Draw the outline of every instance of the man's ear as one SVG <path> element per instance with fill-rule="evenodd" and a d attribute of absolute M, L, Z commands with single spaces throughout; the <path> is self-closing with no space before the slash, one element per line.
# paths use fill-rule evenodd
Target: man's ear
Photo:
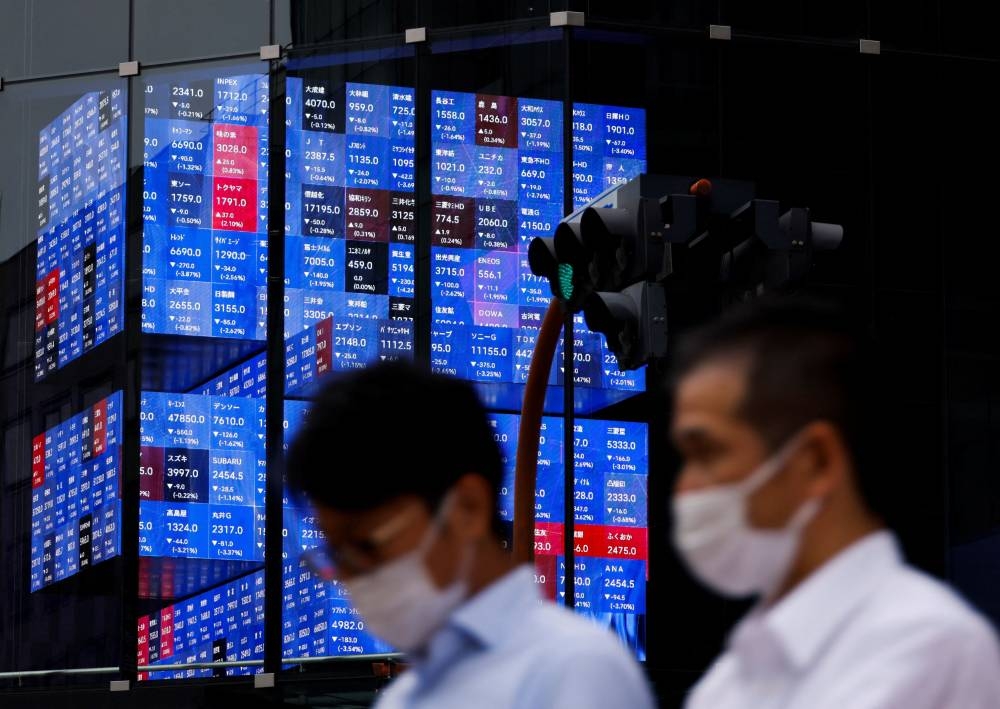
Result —
<path fill-rule="evenodd" d="M 456 482 L 452 489 L 452 509 L 448 514 L 454 533 L 461 538 L 471 541 L 478 541 L 490 535 L 492 527 L 492 517 L 494 509 L 493 491 L 487 480 L 483 476 L 473 473 L 466 473 Z"/>
<path fill-rule="evenodd" d="M 807 456 L 802 463 L 807 466 L 809 497 L 826 497 L 843 485 L 850 469 L 850 459 L 845 439 L 837 426 L 825 419 L 809 424 L 803 432 L 803 455 Z"/>

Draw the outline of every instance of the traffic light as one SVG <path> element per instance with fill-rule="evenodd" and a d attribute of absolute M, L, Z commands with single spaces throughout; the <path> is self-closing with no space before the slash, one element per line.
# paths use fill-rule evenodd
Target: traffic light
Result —
<path fill-rule="evenodd" d="M 592 294 L 584 309 L 585 322 L 590 330 L 604 334 L 609 348 L 615 355 L 620 370 L 625 371 L 639 368 L 652 357 L 665 356 L 667 347 L 667 314 L 665 292 L 661 283 L 641 281 L 627 287 L 620 292 L 602 292 Z"/>
<path fill-rule="evenodd" d="M 755 199 L 746 204 L 731 226 L 739 242 L 722 256 L 722 280 L 735 290 L 762 292 L 776 290 L 801 279 L 812 265 L 814 252 L 835 250 L 843 239 L 843 229 L 840 225 L 812 221 L 808 208 L 792 208 L 781 214 L 779 202 L 772 200 Z"/>
<path fill-rule="evenodd" d="M 561 225 L 554 237 L 555 251 L 561 262 L 569 264 L 573 293 L 580 300 L 588 329 L 603 335 L 621 370 L 637 369 L 650 359 L 664 356 L 667 351 L 667 299 L 663 281 L 673 270 L 673 250 L 696 240 L 706 229 L 711 183 L 693 178 L 643 175 L 617 189 L 614 207 L 591 206 L 583 210 L 577 221 Z"/>
<path fill-rule="evenodd" d="M 669 240 L 679 241 L 678 231 L 690 238 L 696 228 L 698 200 L 708 181 L 699 182 L 694 178 L 641 175 L 630 182 L 605 192 L 587 206 L 573 213 L 558 225 L 552 237 L 537 237 L 529 244 L 528 261 L 533 273 L 548 280 L 553 294 L 569 312 L 579 312 L 592 292 L 599 291 L 617 291 L 642 279 L 653 278 L 662 270 L 664 249 Z"/>
<path fill-rule="evenodd" d="M 561 221 L 552 237 L 535 237 L 529 246 L 529 264 L 534 274 L 547 278 L 554 295 L 569 313 L 583 311 L 588 328 L 603 335 L 622 370 L 635 369 L 654 358 L 668 354 L 668 328 L 688 327 L 716 314 L 728 301 L 780 288 L 801 278 L 811 265 L 814 251 L 837 249 L 844 230 L 838 225 L 811 221 L 809 209 L 791 209 L 782 214 L 777 201 L 754 199 L 754 184 L 745 181 L 699 179 L 683 176 L 642 175 L 600 196 L 594 202 Z"/>
<path fill-rule="evenodd" d="M 632 273 L 626 272 L 641 270 L 646 262 L 643 254 L 636 253 L 650 242 L 645 237 L 647 216 L 644 212 L 644 204 L 640 202 L 628 209 L 616 207 L 595 208 L 590 206 L 583 210 L 578 221 L 560 223 L 555 231 L 554 245 L 564 270 L 569 277 L 569 295 L 582 304 L 594 290 L 613 290 L 643 277 L 644 273 Z"/>
<path fill-rule="evenodd" d="M 571 300 L 573 295 L 572 276 L 572 268 L 567 264 L 561 264 L 556 254 L 553 237 L 536 237 L 529 243 L 528 254 L 529 266 L 534 274 L 546 278 L 549 282 L 553 296 L 564 302 Z"/>
<path fill-rule="evenodd" d="M 569 312 L 579 312 L 589 295 L 596 290 L 612 290 L 643 277 L 644 273 L 634 274 L 622 272 L 627 268 L 633 272 L 644 259 L 633 254 L 648 243 L 642 237 L 645 227 L 642 213 L 633 209 L 622 209 L 610 206 L 598 209 L 587 207 L 558 224 L 553 237 L 537 237 L 529 245 L 529 264 L 534 274 L 548 278 L 554 296 L 560 299 Z"/>

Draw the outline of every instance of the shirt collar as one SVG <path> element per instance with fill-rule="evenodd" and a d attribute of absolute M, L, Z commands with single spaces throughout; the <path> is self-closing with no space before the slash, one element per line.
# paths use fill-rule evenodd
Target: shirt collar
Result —
<path fill-rule="evenodd" d="M 759 605 L 736 630 L 730 644 L 739 654 L 741 646 L 763 633 L 776 644 L 781 653 L 792 666 L 799 669 L 807 667 L 825 645 L 846 622 L 850 615 L 888 573 L 903 563 L 895 536 L 884 530 L 867 535 L 844 550 L 813 573 L 770 609 Z"/>
<path fill-rule="evenodd" d="M 470 598 L 451 615 L 448 625 L 458 628 L 475 638 L 485 647 L 500 646 L 518 626 L 525 608 L 539 602 L 540 594 L 535 584 L 532 567 L 526 564 L 509 572 Z"/>
<path fill-rule="evenodd" d="M 523 620 L 524 609 L 538 602 L 540 595 L 534 583 L 532 566 L 524 565 L 509 572 L 470 598 L 452 613 L 445 625 L 435 633 L 425 647 L 410 654 L 409 659 L 420 682 L 413 691 L 418 693 L 428 691 L 442 680 L 454 664 L 470 653 L 500 646 L 507 640 Z"/>

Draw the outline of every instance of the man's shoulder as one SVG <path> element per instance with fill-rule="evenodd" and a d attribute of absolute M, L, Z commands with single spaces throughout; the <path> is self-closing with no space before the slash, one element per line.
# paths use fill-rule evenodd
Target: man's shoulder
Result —
<path fill-rule="evenodd" d="M 559 706 L 595 707 L 613 706 L 618 702 L 641 708 L 653 706 L 647 682 L 633 653 L 625 646 L 611 627 L 601 624 L 597 618 L 586 618 L 551 602 L 537 604 L 526 616 L 516 637 L 509 639 L 517 644 L 520 659 L 532 667 L 531 678 L 524 686 L 524 695 L 538 698 L 532 705 L 551 706 L 544 698 L 560 698 Z"/>
<path fill-rule="evenodd" d="M 531 621 L 522 625 L 523 631 L 533 636 L 538 644 L 564 646 L 568 640 L 583 643 L 583 647 L 612 652 L 626 652 L 610 628 L 602 627 L 593 619 L 587 618 L 553 602 L 540 602 L 526 614 Z"/>
<path fill-rule="evenodd" d="M 888 635 L 904 633 L 925 638 L 929 641 L 951 639 L 959 642 L 970 641 L 996 647 L 995 632 L 987 620 L 948 585 L 924 572 L 904 563 L 881 583 L 861 609 L 858 619 L 873 631 Z"/>
<path fill-rule="evenodd" d="M 507 631 L 480 650 L 466 652 L 453 663 L 463 669 L 440 677 L 431 685 L 424 685 L 417 668 L 412 669 L 389 685 L 379 697 L 378 709 L 392 709 L 409 705 L 415 693 L 424 692 L 422 706 L 483 706 L 506 707 L 533 706 L 570 706 L 580 708 L 616 706 L 620 699 L 628 706 L 643 709 L 654 706 L 639 664 L 611 630 L 552 603 L 536 600 L 529 603 L 518 601 L 507 606 L 504 613 Z M 487 700 L 480 696 L 485 686 L 492 687 Z"/>

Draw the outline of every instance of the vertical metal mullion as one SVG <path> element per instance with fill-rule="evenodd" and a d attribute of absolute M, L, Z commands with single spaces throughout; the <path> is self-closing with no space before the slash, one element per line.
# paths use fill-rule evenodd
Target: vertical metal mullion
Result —
<path fill-rule="evenodd" d="M 564 412 L 563 416 L 564 430 L 563 460 L 564 472 L 564 525 L 565 605 L 571 609 L 575 607 L 575 522 L 574 501 L 575 479 L 574 454 L 574 403 L 575 397 L 574 356 L 575 350 L 573 313 L 567 313 L 564 325 L 563 376 Z M 570 74 L 572 29 L 568 26 L 563 29 L 563 128 L 563 212 L 566 216 L 573 210 L 572 183 L 572 130 L 573 116 L 572 83 Z"/>
<path fill-rule="evenodd" d="M 286 67 L 280 59 L 271 64 L 269 74 L 269 99 L 268 220 L 267 323 L 266 446 L 265 557 L 264 672 L 276 674 L 281 668 L 283 599 L 282 520 L 284 425 L 284 314 L 285 170 L 286 125 L 285 120 Z"/>
<path fill-rule="evenodd" d="M 416 232 L 414 281 L 414 349 L 416 361 L 430 364 L 431 356 L 432 300 L 431 286 L 431 175 L 430 162 L 431 142 L 429 130 L 424 129 L 421 117 L 430 115 L 431 108 L 430 65 L 430 55 L 428 42 L 422 42 L 415 45 L 414 99 L 415 103 L 414 130 L 416 134 L 415 145 L 416 150 L 414 169 L 416 208 Z"/>
<path fill-rule="evenodd" d="M 134 86 L 142 81 L 137 76 L 127 79 L 123 105 L 127 106 L 125 139 L 126 145 L 124 197 L 125 207 L 125 281 L 123 292 L 125 299 L 125 337 L 121 457 L 119 480 L 121 515 L 119 522 L 121 561 L 121 618 L 119 658 L 120 678 L 134 683 L 138 677 L 138 633 L 137 629 L 139 600 L 139 504 L 140 427 L 142 352 L 142 252 L 143 226 L 141 198 L 144 175 L 144 162 L 132 171 L 134 156 L 133 137 L 145 130 L 141 111 L 133 111 Z M 129 2 L 129 60 L 133 59 L 134 45 L 133 38 L 134 6 Z"/>

